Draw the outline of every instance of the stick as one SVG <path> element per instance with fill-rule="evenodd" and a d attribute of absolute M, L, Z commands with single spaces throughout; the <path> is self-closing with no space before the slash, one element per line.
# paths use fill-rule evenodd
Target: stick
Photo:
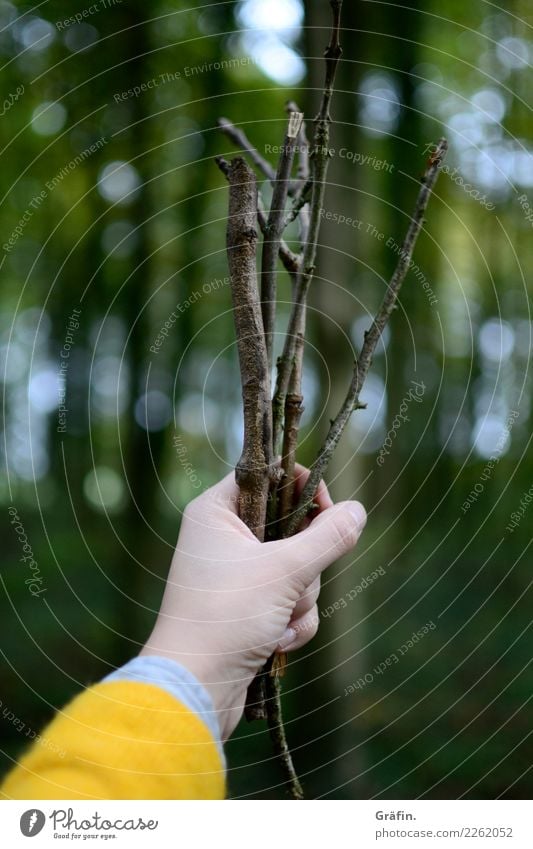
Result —
<path fill-rule="evenodd" d="M 269 370 L 272 368 L 273 340 L 275 325 L 276 297 L 277 289 L 277 261 L 280 248 L 281 236 L 284 228 L 285 210 L 296 144 L 303 118 L 303 114 L 298 112 L 290 112 L 289 121 L 278 163 L 270 209 L 264 232 L 264 237 L 261 264 L 261 305 Z"/>
<path fill-rule="evenodd" d="M 281 465 L 283 472 L 283 477 L 278 486 L 278 526 L 282 532 L 293 507 L 295 479 L 294 477 L 300 420 L 303 410 L 303 398 L 301 386 L 303 367 L 303 357 L 305 337 L 305 311 L 302 315 L 302 324 L 299 328 L 295 348 L 295 359 L 288 388 L 283 415 L 284 423 L 284 436 Z M 293 217 L 286 218 L 285 225 L 297 216 L 300 226 L 300 240 L 304 245 L 308 237 L 309 217 L 306 188 L 311 185 L 309 178 L 309 147 L 306 134 L 305 122 L 302 121 L 298 137 L 298 161 L 297 178 L 300 184 L 299 193 L 295 196 L 296 211 Z M 297 110 L 298 108 L 294 102 L 288 102 L 287 110 Z"/>
<path fill-rule="evenodd" d="M 260 719 L 267 719 L 267 713 L 265 701 L 265 674 L 262 670 L 255 677 L 249 687 L 246 695 L 245 714 L 246 718 L 249 722 Z M 282 262 L 290 273 L 294 274 L 298 267 L 298 257 L 290 251 L 282 240 L 279 250 Z M 232 167 L 228 161 L 219 155 L 215 160 L 218 166 L 228 181 L 232 185 L 234 180 Z M 257 211 L 258 220 L 262 230 L 266 225 L 266 218 L 263 211 L 258 206 Z M 243 515 L 245 505 L 241 503 L 245 496 L 239 496 L 239 510 L 242 520 L 246 521 Z M 259 519 L 259 526 L 263 528 L 262 536 L 264 539 L 264 520 L 261 509 L 261 515 Z M 262 482 L 260 495 L 261 505 L 265 496 Z M 255 518 L 248 515 L 247 510 L 244 515 L 254 524 Z M 257 339 L 265 339 L 262 330 Z M 238 306 L 235 311 L 235 317 L 239 314 Z M 237 328 L 237 339 L 240 340 L 240 334 Z M 235 297 L 232 286 L 232 293 L 235 305 Z M 260 353 L 260 363 L 264 357 Z M 258 317 L 255 313 L 255 321 L 258 322 Z M 266 364 L 266 346 L 264 356 Z M 248 274 L 252 274 L 251 267 Z M 270 408 L 270 399 L 267 404 Z"/>
<path fill-rule="evenodd" d="M 230 163 L 228 175 L 229 183 L 229 210 L 227 232 L 227 248 L 231 287 L 241 378 L 244 416 L 244 433 L 243 450 L 236 468 L 236 481 L 239 487 L 239 515 L 261 542 L 264 538 L 267 503 L 270 484 L 276 477 L 272 455 L 272 431 L 270 393 L 270 379 L 257 286 L 256 249 L 257 188 L 255 175 L 242 157 L 237 157 Z"/>
<path fill-rule="evenodd" d="M 283 486 L 278 489 L 279 499 L 278 526 L 281 531 L 293 507 L 294 487 L 294 469 L 300 417 L 303 410 L 301 388 L 306 310 L 306 295 L 314 270 L 320 223 L 320 209 L 322 208 L 329 157 L 329 125 L 331 121 L 329 110 L 336 68 L 341 54 L 339 35 L 342 0 L 330 0 L 333 16 L 333 26 L 329 44 L 326 50 L 326 79 L 320 110 L 315 122 L 315 137 L 310 212 L 305 208 L 309 166 L 305 128 L 300 128 L 300 151 L 298 179 L 294 193 L 293 218 L 299 215 L 301 240 L 304 245 L 303 254 L 294 286 L 296 296 L 282 356 L 278 362 L 278 382 L 273 402 L 274 434 L 273 451 L 276 455 L 283 419 L 285 424 L 282 466 L 285 474 Z M 281 688 L 276 671 L 279 663 L 284 667 L 285 657 L 269 659 L 262 676 L 267 719 L 273 747 L 284 774 L 292 798 L 303 799 L 303 792 L 286 741 L 281 708 Z"/>
<path fill-rule="evenodd" d="M 362 406 L 359 401 L 359 396 L 370 367 L 376 346 L 396 304 L 399 292 L 408 270 L 415 245 L 423 224 L 424 214 L 448 146 L 446 139 L 441 138 L 430 158 L 424 175 L 421 179 L 421 185 L 412 218 L 404 240 L 397 264 L 380 307 L 369 330 L 364 335 L 364 341 L 358 358 L 355 362 L 353 376 L 344 403 L 332 423 L 312 469 L 297 506 L 285 526 L 285 536 L 290 536 L 295 532 L 311 507 L 318 485 L 321 480 L 353 410 Z"/>
<path fill-rule="evenodd" d="M 293 366 L 296 342 L 300 328 L 304 320 L 307 293 L 314 273 L 319 231 L 321 222 L 320 213 L 323 203 L 328 166 L 331 155 L 329 147 L 329 133 L 331 121 L 330 106 L 337 67 L 342 52 L 339 41 L 342 0 L 330 0 L 333 18 L 330 40 L 325 52 L 326 68 L 324 87 L 319 112 L 315 120 L 315 132 L 312 158 L 313 162 L 313 180 L 311 192 L 309 230 L 297 279 L 295 290 L 295 297 L 286 335 L 283 352 L 278 361 L 278 370 L 273 402 L 273 436 L 274 453 L 277 453 L 282 427 L 284 405 Z"/>
<path fill-rule="evenodd" d="M 253 162 L 270 182 L 274 183 L 276 176 L 276 172 L 268 161 L 263 158 L 249 140 L 244 132 L 238 128 L 226 118 L 222 117 L 218 122 L 219 127 L 238 148 L 248 154 Z"/>
<path fill-rule="evenodd" d="M 301 260 L 301 256 L 292 252 L 284 240 L 282 238 L 279 244 L 279 255 L 282 263 L 291 276 L 295 275 L 299 268 Z M 266 234 L 267 220 L 260 194 L 258 197 L 258 223 L 263 234 Z"/>
<path fill-rule="evenodd" d="M 279 255 L 283 265 L 290 274 L 294 275 L 298 270 L 300 259 L 299 255 L 292 252 L 284 240 L 280 240 Z M 258 196 L 258 204 L 257 217 L 258 223 L 263 234 L 265 232 L 267 220 L 260 196 Z M 215 161 L 221 171 L 229 181 L 229 174 L 230 164 L 223 156 L 216 156 Z"/>
<path fill-rule="evenodd" d="M 290 178 L 296 145 L 298 141 L 303 115 L 298 111 L 290 111 L 289 123 L 279 159 L 269 215 L 266 221 L 262 209 L 258 207 L 259 224 L 263 233 L 261 304 L 269 372 L 272 366 L 277 284 L 277 259 L 279 254 L 292 277 L 299 268 L 299 259 L 282 243 L 281 235 L 285 226 L 285 208 L 290 186 Z M 265 667 L 255 677 L 248 689 L 245 707 L 245 715 L 248 721 L 266 718 L 269 725 L 274 751 L 279 760 L 295 798 L 304 798 L 292 762 L 283 727 L 279 684 L 276 677 L 273 685 L 269 670 Z M 275 501 L 271 501 L 270 506 L 275 505 Z"/>
<path fill-rule="evenodd" d="M 283 471 L 283 476 L 278 486 L 278 519 L 281 535 L 285 536 L 285 531 L 289 517 L 294 506 L 295 469 L 300 419 L 303 412 L 303 398 L 301 387 L 304 341 L 304 332 L 298 333 L 294 364 L 285 401 L 284 414 L 284 434 L 281 467 Z"/>
<path fill-rule="evenodd" d="M 302 121 L 297 140 L 298 160 L 298 165 L 296 179 L 296 192 L 294 196 L 293 206 L 284 223 L 284 228 L 297 218 L 299 226 L 299 237 L 302 247 L 306 243 L 308 234 L 309 220 L 309 212 L 307 203 L 309 199 L 309 192 L 311 188 L 309 160 L 309 144 L 307 138 L 305 121 Z M 288 112 L 300 111 L 296 103 L 289 101 L 287 107 Z"/>
<path fill-rule="evenodd" d="M 287 789 L 292 799 L 304 800 L 303 791 L 297 774 L 295 770 L 286 737 L 281 710 L 280 689 L 279 677 L 268 674 L 265 679 L 265 690 L 267 713 L 267 721 L 273 749 L 285 778 Z"/>
<path fill-rule="evenodd" d="M 298 182 L 296 192 L 300 191 L 309 178 L 309 147 L 306 135 L 306 130 L 305 121 L 302 120 L 298 134 L 298 159 L 297 178 Z M 301 113 L 299 106 L 293 101 L 287 101 L 286 108 L 289 114 L 292 112 Z"/>
<path fill-rule="evenodd" d="M 269 181 L 274 186 L 276 179 L 276 171 L 270 163 L 259 153 L 257 149 L 251 142 L 243 131 L 226 118 L 222 117 L 218 122 L 220 128 L 236 146 L 239 150 L 246 153 L 252 161 Z M 289 181 L 289 194 L 291 197 L 295 195 L 299 187 L 297 181 Z M 297 107 L 294 111 L 298 112 L 300 111 Z"/>

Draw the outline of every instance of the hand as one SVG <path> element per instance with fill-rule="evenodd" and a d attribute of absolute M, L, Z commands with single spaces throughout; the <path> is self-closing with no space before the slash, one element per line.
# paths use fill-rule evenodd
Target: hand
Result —
<path fill-rule="evenodd" d="M 191 502 L 185 511 L 160 612 L 152 633 L 141 653 L 168 657 L 188 668 L 210 693 L 219 721 L 223 741 L 232 733 L 242 714 L 247 688 L 255 675 L 274 651 L 292 651 L 304 645 L 316 634 L 319 618 L 316 602 L 319 594 L 321 572 L 355 545 L 366 522 L 366 512 L 359 502 L 349 501 L 334 505 L 322 481 L 316 497 L 318 515 L 291 539 L 260 543 L 237 515 L 238 489 L 232 473 Z M 301 491 L 309 473 L 301 465 L 297 469 L 297 491 Z"/>

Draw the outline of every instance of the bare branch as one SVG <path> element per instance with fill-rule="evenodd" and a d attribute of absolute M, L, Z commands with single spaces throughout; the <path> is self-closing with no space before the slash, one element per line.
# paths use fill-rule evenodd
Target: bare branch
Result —
<path fill-rule="evenodd" d="M 230 164 L 228 160 L 221 156 L 214 157 L 215 162 L 228 181 L 229 181 L 230 168 Z"/>
<path fill-rule="evenodd" d="M 242 151 L 247 153 L 252 161 L 270 182 L 274 182 L 276 178 L 276 172 L 270 163 L 260 154 L 247 137 L 245 133 L 226 118 L 222 117 L 218 122 L 220 128 L 237 147 Z"/>
<path fill-rule="evenodd" d="M 299 227 L 299 238 L 301 245 L 305 245 L 308 236 L 309 220 L 309 213 L 308 204 L 312 182 L 310 178 L 309 147 L 309 143 L 307 138 L 305 121 L 302 122 L 298 136 L 298 165 L 296 178 L 294 182 L 295 190 L 293 194 L 293 205 L 284 222 L 284 228 L 297 219 Z M 292 101 L 288 101 L 287 110 L 298 111 L 298 106 Z"/>
<path fill-rule="evenodd" d="M 329 148 L 330 114 L 330 106 L 337 67 L 342 52 L 339 41 L 342 0 L 330 0 L 333 16 L 333 23 L 329 43 L 325 51 L 326 69 L 324 88 L 319 112 L 315 120 L 315 131 L 312 157 L 313 167 L 310 209 L 309 229 L 295 289 L 294 302 L 288 326 L 283 352 L 278 361 L 278 371 L 273 403 L 274 453 L 276 453 L 280 440 L 282 424 L 282 413 L 293 366 L 296 343 L 300 329 L 305 320 L 305 315 L 307 293 L 314 273 L 320 224 L 320 214 L 323 204 L 327 171 L 331 152 Z"/>
<path fill-rule="evenodd" d="M 425 211 L 448 147 L 446 139 L 442 138 L 436 146 L 431 156 L 424 174 L 411 221 L 399 255 L 399 259 L 382 302 L 370 328 L 364 335 L 364 341 L 358 358 L 355 363 L 353 374 L 349 389 L 342 407 L 333 421 L 303 490 L 297 507 L 286 524 L 284 536 L 289 536 L 295 533 L 311 506 L 319 483 L 325 471 L 353 410 L 360 407 L 359 396 L 370 367 L 376 346 L 395 306 L 401 286 L 409 268 L 414 248 L 423 224 Z"/>
<path fill-rule="evenodd" d="M 279 256 L 286 270 L 292 275 L 296 274 L 299 268 L 301 258 L 300 254 L 296 254 L 290 249 L 285 241 L 281 238 L 279 248 Z M 265 234 L 267 225 L 267 218 L 261 196 L 259 194 L 258 199 L 258 222 L 262 233 Z"/>
<path fill-rule="evenodd" d="M 298 270 L 300 261 L 300 257 L 291 250 L 283 239 L 280 239 L 279 252 L 280 259 L 286 270 L 293 276 Z M 258 194 L 258 201 L 257 220 L 262 233 L 264 234 L 267 226 L 267 219 L 262 200 Z M 228 180 L 229 176 L 230 163 L 223 156 L 216 156 L 215 161 L 221 171 Z"/>
<path fill-rule="evenodd" d="M 291 112 L 289 116 L 289 123 L 280 154 L 275 179 L 270 209 L 264 232 L 261 265 L 261 305 L 269 370 L 272 366 L 272 357 L 276 304 L 277 282 L 277 261 L 280 248 L 281 237 L 284 227 L 285 210 L 295 150 L 303 116 L 301 112 Z"/>
<path fill-rule="evenodd" d="M 284 226 L 286 227 L 291 223 L 298 218 L 299 215 L 305 211 L 309 200 L 313 182 L 310 178 L 304 184 L 300 192 L 295 198 L 293 203 L 285 219 Z"/>
<path fill-rule="evenodd" d="M 281 465 L 283 476 L 278 486 L 278 518 L 280 531 L 283 537 L 285 527 L 294 507 L 295 469 L 300 419 L 303 412 L 303 397 L 301 389 L 303 359 L 304 339 L 304 333 L 299 333 L 296 346 L 295 357 L 284 408 L 284 434 Z"/>
<path fill-rule="evenodd" d="M 296 177 L 299 182 L 296 187 L 296 191 L 300 190 L 302 186 L 306 183 L 309 178 L 310 173 L 309 168 L 309 145 L 306 134 L 306 128 L 305 121 L 302 120 L 298 134 L 298 143 L 297 147 L 298 155 L 298 165 Z M 286 105 L 287 112 L 290 114 L 292 112 L 301 113 L 299 106 L 293 101 L 288 101 Z"/>
<path fill-rule="evenodd" d="M 280 687 L 279 678 L 274 674 L 267 674 L 265 680 L 267 715 L 268 726 L 273 748 L 285 778 L 288 791 L 292 799 L 303 800 L 304 796 L 302 788 L 293 764 L 291 754 L 287 743 L 281 710 Z M 271 657 L 270 666 L 272 662 Z"/>
<path fill-rule="evenodd" d="M 222 117 L 218 122 L 220 128 L 236 146 L 240 151 L 246 153 L 250 159 L 268 180 L 274 186 L 276 177 L 276 172 L 274 168 L 258 151 L 243 131 L 226 118 Z M 293 197 L 299 189 L 299 180 L 291 180 L 289 184 L 288 194 Z M 295 109 L 290 111 L 300 112 L 297 106 Z"/>
<path fill-rule="evenodd" d="M 340 15 L 342 0 L 330 0 L 333 13 L 333 28 L 326 54 L 326 79 L 321 108 L 315 123 L 315 139 L 313 155 L 313 177 L 310 212 L 306 206 L 306 197 L 298 204 L 297 214 L 300 224 L 300 237 L 304 247 L 302 260 L 294 286 L 295 303 L 289 324 L 284 351 L 278 363 L 278 383 L 273 401 L 273 416 L 276 430 L 273 447 L 276 454 L 283 419 L 285 416 L 285 432 L 282 463 L 285 475 L 282 488 L 278 488 L 280 524 L 283 526 L 292 509 L 294 492 L 294 468 L 302 404 L 301 383 L 306 313 L 305 305 L 307 290 L 313 274 L 320 223 L 320 210 L 323 205 L 324 190 L 329 156 L 329 107 L 337 63 L 341 52 L 339 41 Z M 271 666 L 273 676 L 265 678 L 266 711 L 273 747 L 286 777 L 291 797 L 302 800 L 303 794 L 286 741 L 281 710 L 280 687 L 275 668 Z M 307 143 L 303 127 L 300 131 L 301 147 L 299 177 L 291 194 L 295 197 L 306 192 L 308 173 Z"/>
<path fill-rule="evenodd" d="M 269 374 L 257 285 L 256 252 L 257 185 L 254 173 L 242 157 L 237 157 L 230 164 L 228 173 L 229 185 L 229 209 L 227 233 L 227 247 L 235 325 L 241 375 L 244 418 L 244 439 L 243 450 L 236 468 L 236 480 L 239 486 L 239 515 L 261 542 L 264 536 L 267 502 L 270 485 L 275 476 L 272 454 L 272 433 Z"/>

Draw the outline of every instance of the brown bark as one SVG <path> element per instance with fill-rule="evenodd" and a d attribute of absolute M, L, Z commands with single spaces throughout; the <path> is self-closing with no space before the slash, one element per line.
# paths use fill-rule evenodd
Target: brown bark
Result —
<path fill-rule="evenodd" d="M 278 493 L 279 505 L 278 510 L 279 532 L 283 535 L 294 506 L 295 474 L 296 455 L 298 440 L 300 419 L 303 412 L 303 397 L 301 388 L 304 342 L 303 332 L 298 334 L 296 342 L 295 359 L 285 401 L 284 416 L 284 433 L 281 465 L 283 476 L 278 486 Z"/>
<path fill-rule="evenodd" d="M 274 186 L 269 214 L 264 231 L 261 264 L 261 305 L 269 371 L 272 367 L 273 343 L 275 324 L 277 286 L 277 263 L 282 233 L 285 225 L 285 208 L 290 187 L 292 165 L 303 115 L 298 112 L 290 112 L 289 125 L 282 146 L 274 182 Z"/>
<path fill-rule="evenodd" d="M 294 363 L 295 350 L 299 333 L 305 324 L 305 317 L 307 293 L 314 274 L 316 257 L 328 166 L 331 155 L 329 140 L 331 119 L 330 106 L 333 94 L 335 76 L 342 50 L 340 46 L 340 20 L 342 0 L 330 0 L 333 19 L 330 40 L 324 54 L 326 65 L 325 79 L 320 108 L 316 118 L 312 160 L 313 164 L 311 179 L 308 232 L 296 281 L 293 306 L 290 317 L 283 350 L 278 362 L 278 371 L 273 403 L 274 452 L 277 452 L 281 436 L 285 401 Z M 303 186 L 302 193 L 306 192 Z"/>
<path fill-rule="evenodd" d="M 255 176 L 243 158 L 237 157 L 231 162 L 228 174 L 229 186 L 229 212 L 227 232 L 227 246 L 234 316 L 242 386 L 244 425 L 243 451 L 236 467 L 236 480 L 239 486 L 239 515 L 261 542 L 264 538 L 266 513 L 270 483 L 275 475 L 272 454 L 272 430 L 270 396 L 270 383 L 266 349 L 257 284 L 256 253 L 257 186 Z"/>

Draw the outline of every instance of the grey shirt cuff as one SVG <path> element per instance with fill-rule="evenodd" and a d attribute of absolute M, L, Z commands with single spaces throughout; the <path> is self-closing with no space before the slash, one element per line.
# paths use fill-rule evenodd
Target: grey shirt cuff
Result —
<path fill-rule="evenodd" d="M 209 730 L 215 741 L 225 769 L 225 759 L 220 734 L 218 719 L 210 697 L 204 686 L 195 678 L 189 670 L 171 659 L 157 656 L 145 655 L 133 659 L 103 679 L 104 682 L 129 680 L 154 685 L 164 689 L 197 715 L 202 720 Z"/>

